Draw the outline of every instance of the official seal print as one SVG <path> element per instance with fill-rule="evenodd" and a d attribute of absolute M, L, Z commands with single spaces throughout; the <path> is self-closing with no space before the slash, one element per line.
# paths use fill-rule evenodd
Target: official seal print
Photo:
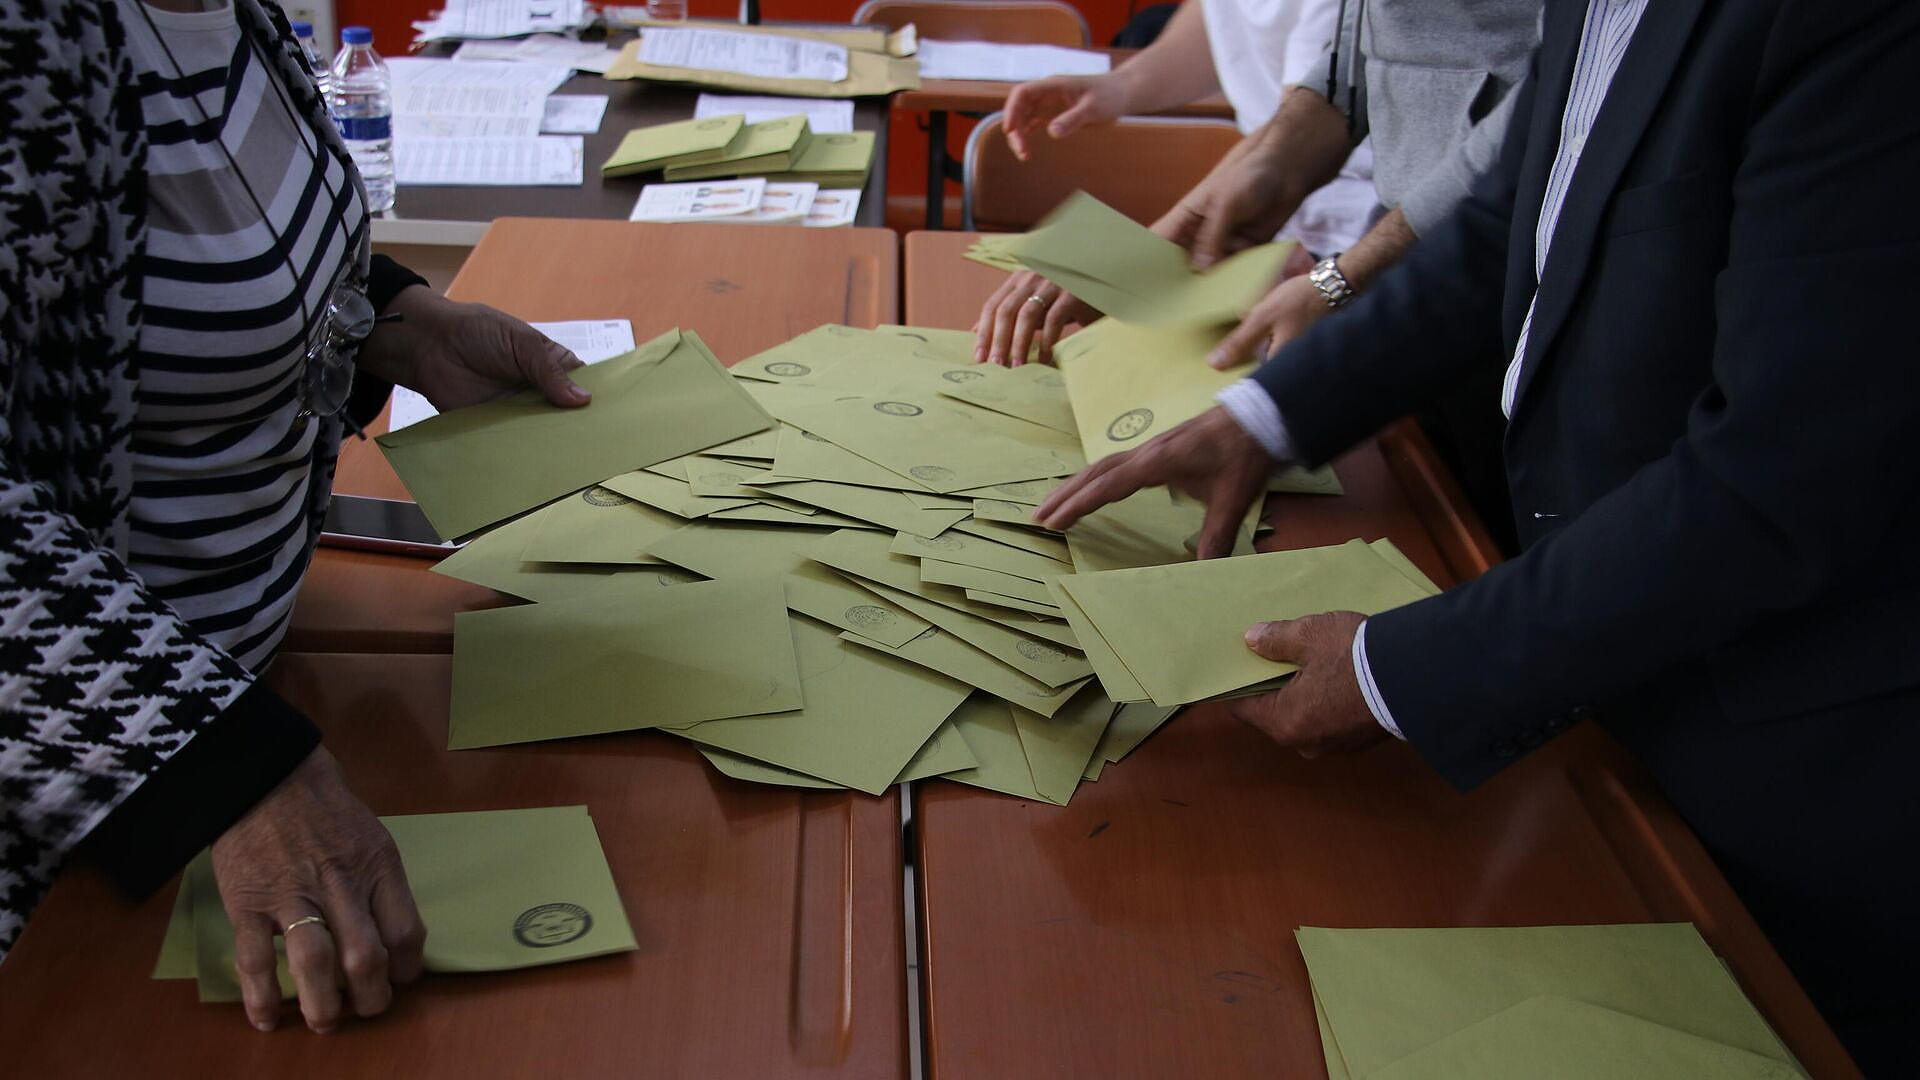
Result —
<path fill-rule="evenodd" d="M 942 376 L 947 381 L 958 384 L 962 384 L 980 379 L 984 377 L 980 371 L 972 369 L 955 369 L 944 372 Z"/>
<path fill-rule="evenodd" d="M 807 365 L 794 362 L 774 362 L 766 365 L 763 369 L 767 374 L 782 377 L 799 377 L 808 375 L 812 373 L 812 369 Z"/>
<path fill-rule="evenodd" d="M 536 906 L 522 913 L 515 921 L 513 931 L 516 940 L 529 947 L 540 948 L 559 946 L 579 939 L 589 932 L 593 923 L 591 915 L 584 907 L 569 903 L 549 903 Z"/>
<path fill-rule="evenodd" d="M 870 628 L 888 625 L 894 621 L 894 615 L 889 611 L 876 605 L 856 605 L 847 609 L 844 614 L 847 621 L 857 626 Z"/>
<path fill-rule="evenodd" d="M 598 507 L 617 507 L 630 504 L 635 501 L 619 493 L 600 486 L 595 486 L 585 489 L 582 493 L 582 500 L 590 505 Z"/>
<path fill-rule="evenodd" d="M 1107 431 L 1108 438 L 1115 442 L 1125 442 L 1138 437 L 1152 425 L 1154 418 L 1152 411 L 1145 408 L 1136 408 L 1123 413 L 1112 421 Z"/>
<path fill-rule="evenodd" d="M 899 417 L 914 417 L 922 415 L 924 409 L 910 403 L 893 401 L 880 401 L 873 406 L 876 411 L 887 415 Z"/>
<path fill-rule="evenodd" d="M 917 479 L 931 483 L 942 483 L 952 480 L 955 475 L 952 470 L 942 466 L 932 465 L 912 466 L 908 471 L 911 476 Z"/>
<path fill-rule="evenodd" d="M 1047 643 L 1029 639 L 1023 639 L 1015 642 L 1015 650 L 1025 657 L 1036 662 L 1055 663 L 1063 662 L 1068 658 L 1063 651 Z"/>
<path fill-rule="evenodd" d="M 937 550 L 952 551 L 963 550 L 966 546 L 965 541 L 949 535 L 944 535 L 930 538 L 916 537 L 911 537 L 914 543 L 923 547 Z"/>

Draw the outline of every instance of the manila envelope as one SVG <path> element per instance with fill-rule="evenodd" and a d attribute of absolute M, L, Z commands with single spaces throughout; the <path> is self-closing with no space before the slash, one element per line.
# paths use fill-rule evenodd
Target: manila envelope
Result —
<path fill-rule="evenodd" d="M 1794 1061 L 1691 923 L 1609 925 L 1345 930 L 1303 927 L 1295 931 L 1331 1043 L 1323 1047 L 1333 1076 L 1372 1077 L 1402 1059 L 1532 998 L 1549 994 L 1625 1014 L 1782 1063 Z"/>
<path fill-rule="evenodd" d="M 554 807 L 382 817 L 397 849 L 427 932 L 424 968 L 439 973 L 498 971 L 548 965 L 636 949 L 636 942 L 592 821 L 585 806 Z M 202 852 L 185 872 L 154 978 L 197 978 L 202 1002 L 232 1002 L 242 997 L 234 976 L 232 930 L 218 896 L 209 854 Z M 280 977 L 283 996 L 294 995 L 282 954 Z"/>
<path fill-rule="evenodd" d="M 787 606 L 792 610 L 897 648 L 926 631 L 930 625 L 897 606 L 888 604 L 811 559 L 806 552 L 823 538 L 818 532 L 753 523 L 708 523 L 692 524 L 655 543 L 649 551 L 662 559 L 711 578 L 725 580 L 773 576 L 783 579 Z"/>
<path fill-rule="evenodd" d="M 783 591 L 778 578 L 695 583 L 666 589 L 612 579 L 598 596 L 456 615 L 449 749 L 463 749 L 656 727 L 682 727 L 710 719 L 793 710 L 803 704 Z"/>
<path fill-rule="evenodd" d="M 1429 596 L 1362 541 L 1337 546 L 1069 576 L 1055 580 L 1064 596 L 1071 599 L 1157 705 L 1168 706 L 1204 700 L 1262 684 L 1298 668 L 1261 658 L 1245 645 L 1244 634 L 1255 623 L 1347 610 L 1373 615 Z M 1105 684 L 1108 673 L 1090 644 L 1086 651 Z M 1086 645 L 1086 633 L 1069 611 L 1069 621 Z"/>
<path fill-rule="evenodd" d="M 971 691 L 962 683 L 841 640 L 835 630 L 800 616 L 790 620 L 805 704 L 792 712 L 709 721 L 675 732 L 691 740 L 876 795 L 884 792 Z"/>
<path fill-rule="evenodd" d="M 1056 688 L 1030 678 L 948 633 L 935 627 L 904 646 L 891 648 L 852 632 L 843 632 L 843 640 L 905 660 L 958 680 L 1008 702 L 1047 716 L 1057 713 L 1089 679 Z"/>
<path fill-rule="evenodd" d="M 972 367 L 971 357 L 958 366 L 949 358 L 950 348 L 918 337 L 835 324 L 824 324 L 736 363 L 729 371 L 737 378 L 768 381 L 828 394 L 826 400 L 845 394 L 872 396 L 878 389 L 901 390 L 917 388 L 930 394 L 949 382 L 945 375 L 955 369 Z"/>
<path fill-rule="evenodd" d="M 857 398 L 786 410 L 782 419 L 939 493 L 1040 478 L 1064 476 L 1078 471 L 1085 463 L 1074 440 L 1055 431 L 979 409 L 949 403 L 936 396 L 901 396 L 884 398 Z"/>
<path fill-rule="evenodd" d="M 757 171 L 786 170 L 805 149 L 813 137 L 806 115 L 796 114 L 747 124 L 720 156 L 702 163 L 671 166 L 664 171 L 664 179 L 673 182 L 736 177 Z"/>
<path fill-rule="evenodd" d="M 455 410 L 378 438 L 380 446 L 435 528 L 445 538 L 458 537 L 611 477 L 769 428 L 773 421 L 727 374 L 695 334 L 671 330 L 628 354 L 572 372 L 572 377 L 595 396 L 589 405 L 575 409 L 553 406 L 535 391 Z"/>
<path fill-rule="evenodd" d="M 650 573 L 661 568 L 589 564 L 527 562 L 522 554 L 543 524 L 536 515 L 529 514 L 499 525 L 467 542 L 464 546 L 432 566 L 432 572 L 535 602 L 562 600 L 598 593 L 611 578 L 629 573 Z"/>
<path fill-rule="evenodd" d="M 924 583 L 985 592 L 1051 606 L 1054 602 L 1045 584 L 1032 579 L 988 569 L 922 556 L 920 560 L 919 578 Z"/>
<path fill-rule="evenodd" d="M 926 537 L 936 537 L 968 519 L 970 510 L 920 509 L 900 491 L 829 482 L 814 481 L 764 484 L 765 491 L 844 516 L 881 526 L 891 531 Z"/>
<path fill-rule="evenodd" d="M 1037 793 L 1049 802 L 1064 805 L 1071 799 L 1116 708 L 1116 704 L 1104 695 L 1096 683 L 1085 686 L 1067 706 L 1048 718 L 1016 706 L 1009 707 Z"/>
<path fill-rule="evenodd" d="M 1105 314 L 1132 324 L 1221 326 L 1235 322 L 1274 286 L 1294 246 L 1292 242 L 1271 243 L 1239 252 L 1204 272 L 1195 272 L 1186 251 L 1084 192 L 1076 192 L 1010 248 L 1021 263 Z"/>
<path fill-rule="evenodd" d="M 910 57 L 893 57 L 882 52 L 848 49 L 848 78 L 836 82 L 818 79 L 767 77 L 724 71 L 663 66 L 644 63 L 640 58 L 640 41 L 636 39 L 625 45 L 602 78 L 612 80 L 644 79 L 650 82 L 684 83 L 756 94 L 797 97 L 845 98 L 868 96 L 883 96 L 920 87 L 918 61 Z"/>
<path fill-rule="evenodd" d="M 942 629 L 999 661 L 1046 685 L 1057 687 L 1084 680 L 1094 672 L 1082 654 L 1061 647 L 1052 642 L 1025 635 L 996 622 L 959 611 L 945 605 L 924 599 L 910 592 L 871 581 L 862 581 L 865 587 L 883 599 Z"/>
<path fill-rule="evenodd" d="M 1069 435 L 1077 434 L 1077 427 L 1065 383 L 1058 371 L 1049 366 L 1032 363 L 1009 369 L 979 363 L 946 374 L 949 385 L 939 388 L 941 394 L 981 408 L 1011 416 Z"/>
<path fill-rule="evenodd" d="M 661 561 L 644 553 L 646 545 L 685 525 L 683 520 L 596 484 L 531 513 L 526 518 L 536 524 L 535 532 L 520 555 L 523 561 L 538 563 L 627 564 L 657 564 Z"/>
<path fill-rule="evenodd" d="M 721 158 L 746 124 L 744 114 L 735 113 L 703 118 L 697 118 L 629 130 L 601 168 L 603 177 L 617 177 L 664 169 L 670 166 L 703 163 Z"/>
<path fill-rule="evenodd" d="M 891 546 L 892 553 L 909 557 L 931 559 L 989 570 L 1042 583 L 1060 575 L 1074 573 L 1073 565 L 1026 549 L 960 533 L 956 530 L 932 539 L 902 533 L 896 534 Z"/>
<path fill-rule="evenodd" d="M 979 589 L 967 589 L 963 591 L 967 598 L 980 604 L 1007 608 L 1014 611 L 1038 615 L 1047 618 L 1064 619 L 1064 615 L 1058 607 L 1051 604 L 1032 601 Z"/>
<path fill-rule="evenodd" d="M 776 456 L 771 467 L 776 476 L 793 480 L 810 480 L 896 491 L 928 491 L 924 482 L 894 472 L 824 439 L 795 427 L 783 425 L 779 431 Z"/>
<path fill-rule="evenodd" d="M 1067 565 L 1072 565 L 1071 549 L 1060 534 L 1043 531 L 1029 521 L 1019 526 L 994 521 L 968 520 L 955 525 L 957 530 L 966 534 L 1028 551 Z M 1002 503 L 1002 507 L 1014 507 L 1020 504 Z"/>
<path fill-rule="evenodd" d="M 978 762 L 952 723 L 948 721 L 941 726 L 894 780 L 895 784 L 925 779 L 975 767 Z M 698 750 L 718 771 L 732 778 L 755 783 L 816 789 L 846 790 L 845 785 L 837 784 L 728 751 L 702 746 Z"/>

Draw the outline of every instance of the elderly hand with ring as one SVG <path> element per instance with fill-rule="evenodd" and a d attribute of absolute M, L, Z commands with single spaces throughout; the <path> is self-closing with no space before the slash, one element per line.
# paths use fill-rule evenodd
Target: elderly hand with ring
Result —
<path fill-rule="evenodd" d="M 973 329 L 976 335 L 975 360 L 1010 367 L 1024 365 L 1031 357 L 1041 363 L 1052 363 L 1051 347 L 1066 334 L 1068 326 L 1089 323 L 1100 315 L 1093 308 L 1030 270 L 1013 273 L 987 300 Z"/>

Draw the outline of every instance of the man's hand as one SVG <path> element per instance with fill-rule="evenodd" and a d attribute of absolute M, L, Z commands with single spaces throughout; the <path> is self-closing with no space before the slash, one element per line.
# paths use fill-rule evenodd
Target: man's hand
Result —
<path fill-rule="evenodd" d="M 1033 272 L 1025 270 L 1010 275 L 988 298 L 973 329 L 976 336 L 975 361 L 1011 367 L 1027 364 L 1032 346 L 1038 345 L 1037 361 L 1046 365 L 1052 363 L 1052 346 L 1068 333 L 1069 326 L 1091 322 L 1100 315 L 1089 305 Z"/>
<path fill-rule="evenodd" d="M 1365 616 L 1352 612 L 1338 612 L 1285 621 L 1255 624 L 1245 635 L 1248 647 L 1266 659 L 1299 665 L 1301 669 L 1281 690 L 1241 699 L 1230 704 L 1231 714 L 1308 758 L 1362 749 L 1388 736 L 1371 713 L 1360 690 L 1352 659 L 1353 639 Z"/>
<path fill-rule="evenodd" d="M 1254 501 L 1264 497 L 1270 473 L 1276 464 L 1223 408 L 1217 407 L 1160 435 L 1139 448 L 1102 459 L 1056 488 L 1035 511 L 1034 520 L 1062 532 L 1090 513 L 1145 488 L 1164 485 L 1200 500 L 1207 507 L 1196 554 L 1202 560 L 1230 555 L 1241 524 Z"/>
<path fill-rule="evenodd" d="M 588 404 L 590 395 L 570 379 L 568 372 L 583 365 L 577 356 L 519 320 L 485 304 L 452 302 L 417 284 L 404 289 L 387 307 L 382 315 L 400 314 L 401 321 L 380 323 L 361 348 L 359 365 L 375 375 L 419 391 L 438 409 L 443 411 L 502 397 L 529 385 L 537 389 L 553 404 L 570 407 Z"/>
<path fill-rule="evenodd" d="M 1315 322 L 1333 312 L 1305 275 L 1285 278 L 1256 304 L 1238 326 L 1209 353 L 1207 360 L 1212 367 L 1223 370 L 1239 364 L 1250 358 L 1257 359 L 1269 354 L 1300 335 Z"/>
<path fill-rule="evenodd" d="M 1030 159 L 1029 139 L 1044 125 L 1047 135 L 1058 140 L 1084 126 L 1112 122 L 1126 113 L 1127 97 L 1124 87 L 1111 75 L 1055 76 L 1020 84 L 1011 91 L 1004 106 L 1003 124 L 1009 145 L 1018 159 L 1024 162 Z"/>
<path fill-rule="evenodd" d="M 234 928 L 235 966 L 248 1020 L 262 1032 L 275 1028 L 281 1004 L 273 937 L 285 934 L 288 964 L 307 1025 L 317 1034 L 337 1027 L 343 1011 L 342 986 L 355 1015 L 368 1018 L 387 1009 L 396 983 L 409 983 L 420 975 L 425 932 L 390 834 L 346 786 L 336 762 L 324 748 L 317 748 L 301 765 L 213 844 L 211 857 L 222 900 Z M 316 916 L 322 921 L 292 925 Z"/>

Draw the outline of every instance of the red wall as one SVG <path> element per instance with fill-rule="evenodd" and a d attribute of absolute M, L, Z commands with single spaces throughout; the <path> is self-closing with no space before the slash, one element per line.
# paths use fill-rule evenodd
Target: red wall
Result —
<path fill-rule="evenodd" d="M 335 0 L 337 25 L 367 25 L 373 28 L 377 48 L 388 54 L 402 54 L 413 37 L 411 22 L 442 6 L 434 0 Z M 925 191 L 926 139 L 919 115 L 895 114 L 889 135 L 888 184 L 892 196 L 916 196 Z M 760 0 L 763 20 L 798 20 L 824 22 L 850 21 L 859 0 Z M 1087 19 L 1094 46 L 1106 45 L 1137 8 L 1153 0 L 1077 0 L 1076 5 Z M 737 17 L 739 0 L 689 0 L 690 13 L 697 17 L 726 18 Z M 950 152 L 958 159 L 972 124 L 957 116 L 950 125 Z"/>

